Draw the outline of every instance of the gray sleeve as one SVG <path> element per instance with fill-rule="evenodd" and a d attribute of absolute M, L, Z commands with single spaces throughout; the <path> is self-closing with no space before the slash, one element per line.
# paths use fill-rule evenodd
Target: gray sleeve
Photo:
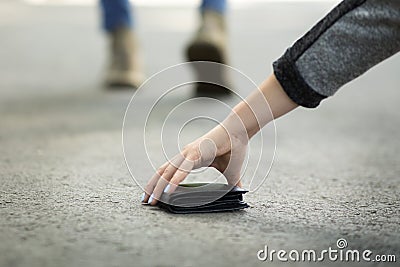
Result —
<path fill-rule="evenodd" d="M 380 62 L 400 51 L 400 0 L 345 0 L 336 7 L 304 36 L 288 49 L 284 55 L 274 63 L 274 71 L 275 75 L 290 98 L 299 105 L 307 107 L 316 107 L 325 98 L 334 94 L 340 87 L 359 76 Z"/>

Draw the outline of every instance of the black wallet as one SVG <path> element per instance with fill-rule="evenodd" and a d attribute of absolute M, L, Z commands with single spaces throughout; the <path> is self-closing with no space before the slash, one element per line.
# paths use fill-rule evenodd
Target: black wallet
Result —
<path fill-rule="evenodd" d="M 243 209 L 249 207 L 248 204 L 243 201 L 243 194 L 247 193 L 247 190 L 234 186 L 218 183 L 189 183 L 187 184 L 180 184 L 173 193 L 163 193 L 158 204 L 159 207 L 173 213 L 183 214 L 190 213 L 208 213 L 213 212 L 234 211 Z"/>

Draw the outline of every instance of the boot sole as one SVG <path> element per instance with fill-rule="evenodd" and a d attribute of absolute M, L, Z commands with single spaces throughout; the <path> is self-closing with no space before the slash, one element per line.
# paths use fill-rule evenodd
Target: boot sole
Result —
<path fill-rule="evenodd" d="M 134 77 L 132 77 L 132 74 L 127 72 L 112 72 L 114 73 L 110 73 L 106 79 L 106 86 L 110 89 L 120 90 L 121 89 L 136 89 L 140 86 L 142 78 Z"/>
<path fill-rule="evenodd" d="M 200 43 L 195 43 L 189 46 L 187 50 L 187 57 L 189 61 L 210 61 L 220 63 L 225 63 L 224 57 L 223 54 L 220 49 L 219 49 L 214 45 L 208 43 L 202 42 L 198 42 Z"/>
<path fill-rule="evenodd" d="M 114 82 L 106 82 L 106 85 L 107 89 L 112 90 L 117 90 L 132 89 L 136 90 L 138 87 L 138 86 L 128 82 L 112 81 Z"/>

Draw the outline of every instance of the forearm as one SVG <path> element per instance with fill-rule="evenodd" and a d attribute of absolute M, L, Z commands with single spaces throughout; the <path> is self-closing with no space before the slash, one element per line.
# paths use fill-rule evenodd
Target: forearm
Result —
<path fill-rule="evenodd" d="M 269 122 L 289 112 L 298 106 L 289 98 L 273 74 L 272 74 L 255 90 L 243 101 L 234 107 L 232 111 L 223 122 L 205 135 L 202 139 L 212 139 L 217 147 L 218 154 L 223 154 L 230 150 L 232 141 L 238 141 L 245 143 Z"/>
<path fill-rule="evenodd" d="M 271 121 L 287 113 L 297 107 L 298 105 L 293 102 L 287 95 L 273 74 L 272 74 L 262 83 L 258 89 L 254 91 L 243 101 L 233 108 L 233 113 L 240 118 L 246 130 L 249 139 L 257 133 L 264 126 Z"/>

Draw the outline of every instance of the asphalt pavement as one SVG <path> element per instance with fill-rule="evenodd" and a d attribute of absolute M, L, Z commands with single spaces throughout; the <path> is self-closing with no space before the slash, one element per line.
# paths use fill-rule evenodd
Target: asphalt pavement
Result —
<path fill-rule="evenodd" d="M 133 91 L 108 91 L 101 85 L 107 58 L 107 36 L 100 30 L 98 9 L 92 6 L 35 6 L 16 1 L 1 1 L 0 7 L 0 266 L 268 266 L 288 264 L 277 260 L 261 262 L 257 258 L 257 252 L 265 247 L 277 250 L 337 248 L 337 240 L 344 237 L 350 249 L 371 250 L 374 254 L 395 255 L 400 262 L 400 146 L 399 77 L 400 59 L 398 55 L 377 66 L 355 81 L 347 85 L 315 110 L 299 109 L 276 121 L 277 138 L 275 159 L 268 177 L 259 189 L 244 196 L 251 208 L 241 212 L 191 215 L 174 215 L 138 204 L 142 189 L 133 182 L 124 161 L 121 142 L 122 120 Z M 292 3 L 287 1 L 249 4 L 229 11 L 229 20 L 231 64 L 259 84 L 271 71 L 271 62 L 333 6 L 333 2 L 304 2 Z M 137 34 L 140 39 L 146 75 L 150 76 L 169 66 L 184 62 L 182 50 L 196 27 L 196 10 L 185 7 L 137 7 Z M 326 261 L 318 265 L 339 266 L 395 266 L 399 263 Z M 139 155 L 136 160 L 143 168 L 135 169 L 135 173 L 145 180 L 152 175 L 146 158 Z M 135 117 L 130 117 L 130 124 L 140 143 L 143 130 L 139 123 L 135 127 Z M 161 105 L 161 111 L 182 101 L 179 95 Z M 243 97 L 254 88 L 236 88 Z M 162 94 L 162 87 L 149 92 L 153 98 Z M 221 108 L 209 109 L 221 118 L 225 115 Z M 200 135 L 204 129 L 193 128 L 187 134 Z M 261 162 L 259 168 L 262 172 L 269 168 L 270 162 Z M 203 112 L 205 105 L 193 105 L 193 111 Z M 295 266 L 310 266 L 309 262 L 296 262 Z"/>

